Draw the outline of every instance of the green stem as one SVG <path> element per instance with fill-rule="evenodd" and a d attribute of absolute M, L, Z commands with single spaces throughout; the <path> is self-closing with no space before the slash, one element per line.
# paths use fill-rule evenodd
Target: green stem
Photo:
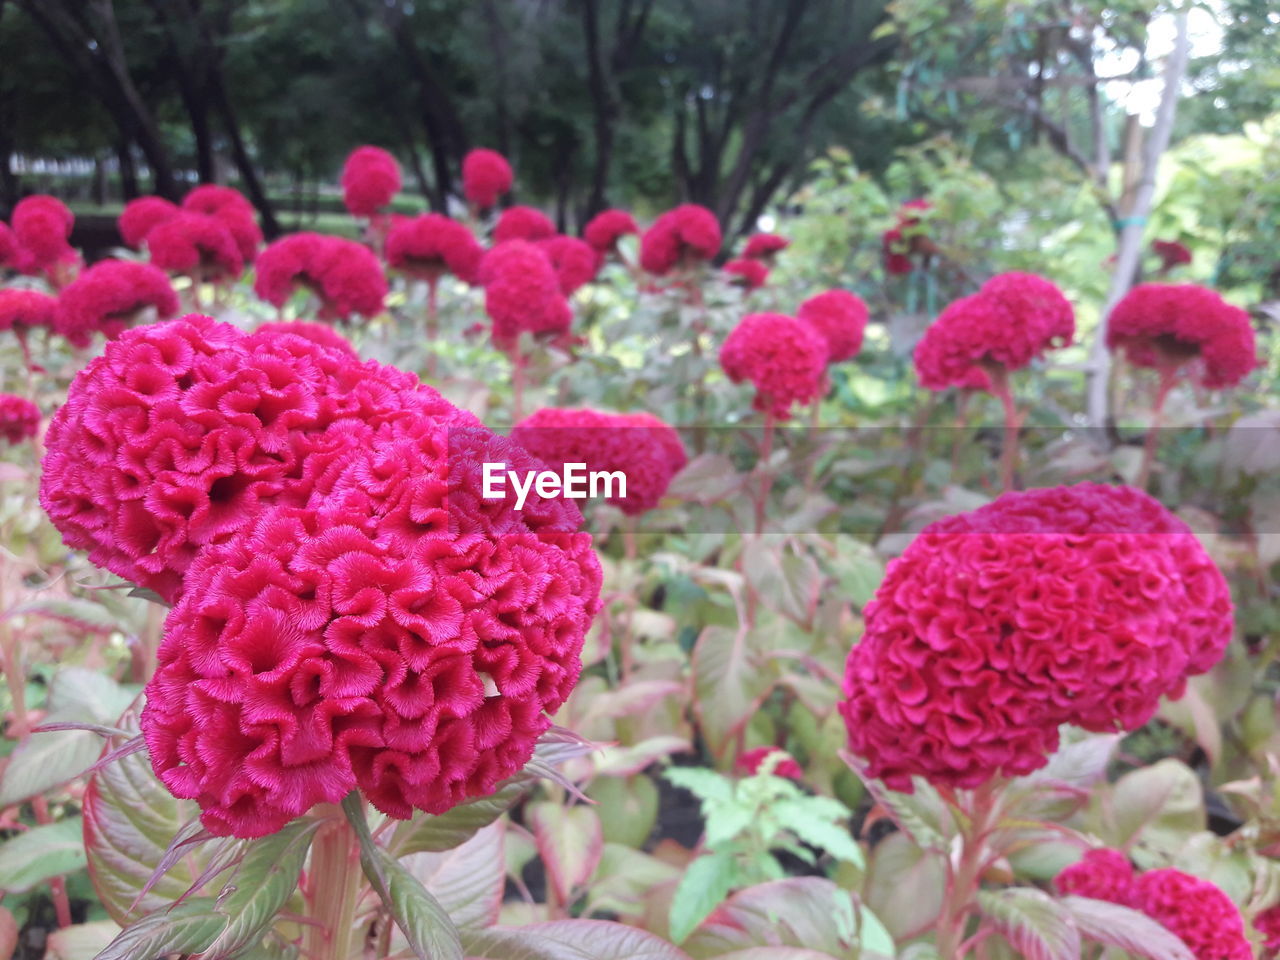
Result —
<path fill-rule="evenodd" d="M 1143 457 L 1135 485 L 1139 489 L 1146 491 L 1159 443 L 1159 435 L 1163 425 L 1164 409 L 1168 395 L 1176 382 L 1177 368 L 1163 367 L 1160 372 L 1160 376 L 1151 424 L 1144 441 Z"/>
<path fill-rule="evenodd" d="M 325 825 L 320 828 L 312 845 L 308 879 L 307 897 L 309 918 L 315 923 L 308 924 L 305 933 L 305 954 L 309 960 L 351 960 L 356 954 L 353 941 L 356 911 L 362 887 L 362 871 L 360 866 L 358 841 L 354 832 L 339 808 L 334 804 L 325 810 L 331 815 Z"/>

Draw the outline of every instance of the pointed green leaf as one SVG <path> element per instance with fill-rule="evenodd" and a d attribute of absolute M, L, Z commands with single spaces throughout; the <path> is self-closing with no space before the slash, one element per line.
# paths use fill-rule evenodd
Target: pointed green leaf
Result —
<path fill-rule="evenodd" d="M 1028 960 L 1079 960 L 1081 953 L 1080 933 L 1070 912 L 1061 904 L 1042 891 L 1031 888 L 1011 888 L 997 891 L 979 891 L 978 906 L 994 927 L 1020 955 Z"/>
<path fill-rule="evenodd" d="M 216 940 L 227 924 L 227 916 L 215 912 L 215 900 L 206 897 L 188 900 L 169 909 L 150 914 L 132 924 L 120 933 L 95 960 L 149 960 L 171 954 L 193 954 L 203 952 Z"/>
<path fill-rule="evenodd" d="M 712 851 L 692 862 L 679 883 L 672 902 L 669 927 L 672 940 L 681 944 L 705 918 L 726 898 L 735 885 L 738 873 L 735 856 L 730 850 Z"/>
<path fill-rule="evenodd" d="M 1195 955 L 1180 938 L 1155 920 L 1136 910 L 1110 902 L 1069 895 L 1060 901 L 1073 918 L 1082 935 L 1097 942 L 1149 960 L 1195 960 Z"/>
<path fill-rule="evenodd" d="M 0 843 L 0 889 L 13 893 L 23 892 L 48 879 L 67 874 L 84 867 L 87 863 L 83 844 L 81 818 L 77 816 L 45 825 L 33 827 Z"/>

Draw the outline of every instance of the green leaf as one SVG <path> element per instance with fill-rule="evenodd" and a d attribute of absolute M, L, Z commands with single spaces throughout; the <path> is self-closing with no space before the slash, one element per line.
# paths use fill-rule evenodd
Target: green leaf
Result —
<path fill-rule="evenodd" d="M 218 910 L 229 917 L 228 926 L 204 952 L 204 960 L 232 956 L 261 940 L 279 911 L 296 889 L 312 840 L 321 822 L 317 820 L 294 820 L 276 833 L 249 843 L 242 860 L 228 881 L 218 902 Z"/>
<path fill-rule="evenodd" d="M 688 956 L 671 944 L 646 931 L 614 922 L 594 920 L 564 920 L 518 927 L 495 927 L 468 936 L 466 942 L 467 957 L 473 960 L 688 960 Z"/>
<path fill-rule="evenodd" d="M 659 804 L 658 789 L 650 777 L 643 775 L 629 777 L 597 776 L 588 790 L 589 797 L 596 802 L 606 843 L 616 843 L 637 849 L 643 846 L 648 838 L 656 821 Z"/>
<path fill-rule="evenodd" d="M 1081 934 L 1095 941 L 1150 960 L 1195 960 L 1195 955 L 1180 938 L 1155 920 L 1136 910 L 1110 902 L 1075 896 L 1068 896 L 1059 901 L 1072 917 Z"/>
<path fill-rule="evenodd" d="M 388 853 L 397 858 L 416 853 L 445 851 L 459 846 L 507 812 L 529 790 L 526 783 L 509 783 L 490 796 L 475 799 L 459 805 L 440 815 L 418 814 L 413 819 L 398 824 L 387 844 Z"/>
<path fill-rule="evenodd" d="M 81 817 L 75 816 L 49 824 L 35 827 L 14 836 L 0 844 L 0 889 L 13 893 L 23 892 L 48 879 L 70 873 L 85 866 L 87 862 L 84 849 Z"/>
<path fill-rule="evenodd" d="M 865 858 L 860 847 L 853 839 L 846 826 L 833 822 L 826 804 L 814 804 L 810 800 L 822 800 L 838 803 L 827 798 L 802 798 L 802 799 L 783 801 L 773 806 L 770 811 L 784 826 L 804 842 L 837 858 L 861 867 L 865 866 Z M 844 815 L 848 817 L 848 811 L 839 805 Z"/>
<path fill-rule="evenodd" d="M 532 828 L 540 856 L 546 869 L 548 879 L 557 902 L 563 906 L 571 903 L 578 889 L 588 882 L 599 861 L 603 846 L 603 831 L 599 818 L 591 806 L 581 805 L 567 807 L 555 802 L 543 802 L 528 805 L 525 810 L 526 821 Z"/>
<path fill-rule="evenodd" d="M 1114 786 L 1110 805 L 1114 818 L 1115 835 L 1110 838 L 1112 846 L 1123 847 L 1137 845 L 1147 847 L 1159 854 L 1175 855 L 1192 835 L 1206 829 L 1206 817 L 1201 784 L 1195 773 L 1183 763 L 1173 759 L 1165 759 L 1151 766 L 1132 771 L 1119 779 Z"/>
<path fill-rule="evenodd" d="M 1079 960 L 1081 948 L 1080 935 L 1072 916 L 1063 905 L 1042 891 L 1030 888 L 1011 888 L 997 891 L 979 891 L 978 906 L 994 926 L 1019 954 L 1029 960 Z"/>
<path fill-rule="evenodd" d="M 734 800 L 733 781 L 714 770 L 700 767 L 669 767 L 662 776 L 671 783 L 692 793 L 701 801 L 708 802 L 729 803 Z"/>
<path fill-rule="evenodd" d="M 913 793 L 906 793 L 890 789 L 882 782 L 866 775 L 862 761 L 843 750 L 840 755 L 859 777 L 878 804 L 906 834 L 924 849 L 939 851 L 948 849 L 947 837 L 953 833 L 952 824 L 946 806 L 934 788 L 921 778 L 912 778 Z"/>
<path fill-rule="evenodd" d="M 905 833 L 897 832 L 882 838 L 871 851 L 864 889 L 864 898 L 867 904 L 884 923 L 894 938 L 899 941 L 909 940 L 932 928 L 940 913 L 945 880 L 945 865 L 941 855 L 918 847 Z"/>
<path fill-rule="evenodd" d="M 495 823 L 481 829 L 468 841 L 450 850 L 436 853 L 418 853 L 402 858 L 399 862 L 419 880 L 438 901 L 460 932 L 469 929 L 483 929 L 497 922 L 505 887 L 506 874 L 504 859 L 504 823 Z"/>
<path fill-rule="evenodd" d="M 120 928 L 115 922 L 108 920 L 73 925 L 69 927 L 50 931 L 46 943 L 45 960 L 94 960 L 111 942 L 120 933 Z M 6 955 L 2 944 L 0 944 L 0 958 Z"/>
<path fill-rule="evenodd" d="M 710 748 L 717 756 L 724 753 L 733 737 L 747 723 L 767 694 L 770 687 L 766 674 L 751 664 L 749 638 L 744 630 L 711 625 L 705 628 L 699 637 L 693 652 L 693 668 L 695 687 L 695 710 L 701 730 Z"/>
<path fill-rule="evenodd" d="M 419 960 L 462 960 L 463 954 L 458 932 L 448 915 L 420 881 L 384 850 L 376 845 L 368 826 L 360 795 L 354 791 L 342 800 L 342 807 L 358 838 L 362 869 Z"/>
<path fill-rule="evenodd" d="M 813 877 L 792 877 L 756 885 L 738 892 L 719 905 L 713 917 L 706 919 L 682 946 L 696 960 L 720 956 L 731 951 L 764 946 L 801 947 L 822 952 L 843 960 L 855 960 L 859 953 L 858 943 L 850 942 L 856 922 L 856 906 L 852 895 L 828 879 Z"/>
<path fill-rule="evenodd" d="M 193 954 L 203 952 L 216 940 L 226 926 L 229 918 L 214 911 L 217 903 L 210 897 L 191 899 L 168 909 L 147 915 L 123 930 L 95 960 L 150 960 L 170 954 Z"/>
<path fill-rule="evenodd" d="M 41 598 L 11 610 L 8 616 L 31 615 L 39 616 L 69 624 L 83 630 L 101 633 L 110 633 L 120 628 L 118 620 L 111 612 L 101 605 L 86 599 L 74 597 Z"/>
<path fill-rule="evenodd" d="M 672 940 L 681 944 L 693 931 L 726 897 L 735 885 L 738 872 L 734 852 L 721 849 L 699 857 L 687 869 L 678 886 L 672 902 L 669 927 Z"/>

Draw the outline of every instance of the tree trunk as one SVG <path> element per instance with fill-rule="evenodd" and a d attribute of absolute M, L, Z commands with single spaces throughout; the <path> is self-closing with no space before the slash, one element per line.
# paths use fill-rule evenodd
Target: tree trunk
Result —
<path fill-rule="evenodd" d="M 127 202 L 137 198 L 140 194 L 137 176 L 137 171 L 132 152 L 132 145 L 126 140 L 121 140 L 116 147 L 121 183 L 122 197 Z"/>
<path fill-rule="evenodd" d="M 241 177 L 247 195 L 260 214 L 263 232 L 267 240 L 275 239 L 281 232 L 279 223 L 243 139 L 235 112 L 227 94 L 220 71 L 214 70 L 211 81 L 211 90 L 214 107 L 221 117 L 223 129 L 230 141 L 233 160 Z"/>

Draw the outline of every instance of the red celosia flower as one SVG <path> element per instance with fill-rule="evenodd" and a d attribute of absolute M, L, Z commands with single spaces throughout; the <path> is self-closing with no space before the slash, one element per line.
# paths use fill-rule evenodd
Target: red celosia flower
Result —
<path fill-rule="evenodd" d="M 637 515 L 657 507 L 672 479 L 684 466 L 687 458 L 683 444 L 673 428 L 648 413 L 614 414 L 588 409 L 543 408 L 528 417 L 512 428 L 512 439 L 545 463 L 560 468 L 566 463 L 585 463 L 590 471 L 621 471 L 626 478 L 625 497 L 617 486 L 608 501 L 629 515 Z"/>
<path fill-rule="evenodd" d="M 469 203 L 482 210 L 492 207 L 500 197 L 510 191 L 513 183 L 513 174 L 511 166 L 501 154 L 491 149 L 479 148 L 471 150 L 463 159 L 462 170 L 464 194 Z"/>
<path fill-rule="evenodd" d="M 339 350 L 358 360 L 358 354 L 353 345 L 329 325 L 299 320 L 270 322 L 259 324 L 254 333 L 274 337 L 287 335 L 298 336 L 324 347 Z"/>
<path fill-rule="evenodd" d="M 842 362 L 855 356 L 861 348 L 865 328 L 869 318 L 869 312 L 865 302 L 854 294 L 841 290 L 831 290 L 810 298 L 802 303 L 797 312 L 797 318 L 814 327 L 826 339 L 828 350 L 828 363 Z"/>
<path fill-rule="evenodd" d="M 494 229 L 493 237 L 496 244 L 512 240 L 536 241 L 550 238 L 556 235 L 556 225 L 544 214 L 535 208 L 526 206 L 513 206 L 503 211 Z"/>
<path fill-rule="evenodd" d="M 589 221 L 584 230 L 583 236 L 587 243 L 603 255 L 615 250 L 619 238 L 625 235 L 639 233 L 639 229 L 632 215 L 626 211 L 618 209 L 608 209 L 598 214 Z"/>
<path fill-rule="evenodd" d="M 883 260 L 886 272 L 892 275 L 903 275 L 911 273 L 914 269 L 914 264 L 909 255 L 910 246 L 901 228 L 894 228 L 883 232 L 882 237 Z"/>
<path fill-rule="evenodd" d="M 869 772 L 896 789 L 910 789 L 913 774 L 939 784 L 973 788 L 996 775 L 1024 775 L 1044 765 L 1058 744 L 1058 726 L 1067 722 L 1095 731 L 1134 730 L 1153 716 L 1161 696 L 1180 697 L 1188 676 L 1205 672 L 1220 658 L 1234 626 L 1227 582 L 1189 528 L 1155 500 L 1134 488 L 1084 484 L 1006 494 L 988 506 L 929 525 L 891 565 L 873 601 L 865 607 L 865 633 L 848 657 L 842 705 L 852 752 L 868 760 Z"/>
<path fill-rule="evenodd" d="M 824 386 L 828 349 L 826 339 L 809 324 L 792 317 L 773 313 L 746 315 L 725 340 L 720 352 L 720 362 L 727 376 L 734 382 L 751 381 L 757 389 L 753 404 L 756 409 L 786 420 L 794 403 L 808 403 L 820 396 Z"/>
<path fill-rule="evenodd" d="M 1053 882 L 1056 889 L 1064 895 L 1076 895 L 1128 906 L 1133 904 L 1135 873 L 1131 863 L 1123 853 L 1111 849 L 1101 848 L 1086 851 L 1082 859 L 1061 870 Z"/>
<path fill-rule="evenodd" d="M 344 204 L 351 214 L 358 217 L 371 217 L 390 204 L 402 185 L 400 165 L 389 152 L 375 146 L 361 146 L 351 153 L 345 162 L 341 176 Z"/>
<path fill-rule="evenodd" d="M 1176 266 L 1192 263 L 1192 253 L 1183 243 L 1176 241 L 1165 241 L 1156 239 L 1152 242 L 1152 250 L 1159 256 L 1162 262 L 1161 269 L 1166 272 Z"/>
<path fill-rule="evenodd" d="M 203 214 L 183 211 L 172 218 L 156 225 L 147 235 L 147 243 L 152 263 L 170 272 L 194 276 L 198 273 L 202 280 L 215 282 L 238 277 L 244 268 L 244 260 L 236 241 L 223 219 Z"/>
<path fill-rule="evenodd" d="M 582 515 L 567 502 L 534 500 L 518 513 L 510 502 L 484 500 L 480 463 L 498 461 L 517 471 L 537 466 L 528 455 L 429 391 L 429 407 L 383 424 L 369 444 L 352 447 L 333 484 L 305 508 L 278 506 L 260 512 L 227 539 L 203 549 L 186 573 L 183 595 L 168 617 L 157 673 L 148 686 L 143 726 L 155 771 L 175 795 L 198 800 L 205 826 L 215 833 L 250 837 L 271 832 L 318 802 L 334 802 L 356 787 L 383 813 L 405 819 L 416 809 L 438 814 L 473 796 L 485 794 L 522 767 L 579 676 L 582 641 L 599 606 L 600 572 L 588 535 L 577 532 Z"/>
<path fill-rule="evenodd" d="M 1072 310 L 1055 286 L 1041 278 L 1026 274 L 1005 274 L 990 281 L 980 293 L 952 301 L 927 330 L 913 353 L 920 384 L 934 391 L 954 387 L 985 389 L 990 387 L 989 367 L 994 364 L 1006 371 L 1020 370 L 1052 347 L 1069 340 L 1075 328 Z"/>
<path fill-rule="evenodd" d="M 1138 366 L 1160 369 L 1171 375 L 1186 365 L 1193 377 L 1209 388 L 1235 387 L 1259 364 L 1255 335 L 1248 312 L 1226 302 L 1213 290 L 1195 284 L 1163 284 L 1151 283 L 1135 286 L 1110 313 L 1107 328 L 1107 346 L 1114 350 L 1123 350 L 1131 362 Z"/>
<path fill-rule="evenodd" d="M 394 222 L 387 236 L 386 255 L 391 266 L 419 279 L 435 282 L 445 273 L 450 273 L 467 283 L 474 283 L 484 251 L 469 229 L 463 224 L 439 214 L 427 214 L 414 218 L 403 218 Z"/>
<path fill-rule="evenodd" d="M 756 233 L 750 237 L 741 256 L 748 259 L 771 259 L 779 252 L 788 247 L 790 243 L 788 239 L 775 234 L 763 233 Z"/>
<path fill-rule="evenodd" d="M 299 233 L 285 237 L 267 247 L 258 260 L 254 289 L 261 298 L 281 308 L 299 285 L 308 288 L 321 299 L 319 315 L 322 319 L 349 320 L 354 313 L 369 318 L 382 312 L 388 288 L 380 261 L 366 246 L 344 238 L 313 233 Z"/>
<path fill-rule="evenodd" d="M 1199 960 L 1251 960 L 1253 953 L 1244 931 L 1243 919 L 1235 903 L 1216 885 L 1175 869 L 1166 868 L 1146 872 L 1137 879 L 1133 906 L 1157 921 L 1181 939 Z"/>
<path fill-rule="evenodd" d="M 1263 935 L 1264 939 L 1263 945 L 1266 957 L 1273 957 L 1280 952 L 1280 904 L 1263 910 L 1253 918 L 1253 924 L 1256 930 Z"/>
<path fill-rule="evenodd" d="M 166 274 L 153 264 L 105 259 L 88 268 L 61 292 L 53 328 L 76 346 L 88 346 L 94 332 L 102 331 L 108 339 L 115 339 L 147 310 L 154 310 L 157 319 L 169 319 L 179 311 L 179 301 Z"/>
<path fill-rule="evenodd" d="M 537 334 L 560 334 L 568 331 L 572 318 L 571 308 L 561 289 L 560 281 L 549 258 L 537 245 L 519 240 L 499 244 L 486 254 L 480 269 L 480 278 L 485 288 L 485 308 L 491 319 L 494 342 L 502 349 L 509 350 L 515 346 L 522 332 Z"/>
<path fill-rule="evenodd" d="M 76 261 L 78 255 L 68 242 L 74 222 L 74 215 L 60 200 L 48 195 L 36 195 L 22 199 L 14 208 L 11 220 L 12 228 L 19 250 L 20 269 L 27 273 L 37 273 L 49 270 L 59 264 Z"/>
<path fill-rule="evenodd" d="M 706 208 L 693 204 L 684 204 L 662 214 L 644 234 L 641 243 L 641 266 L 651 274 L 663 275 L 678 267 L 709 260 L 716 256 L 722 244 L 721 230 L 714 214 Z"/>
<path fill-rule="evenodd" d="M 0 332 L 12 330 L 20 336 L 36 327 L 52 327 L 58 301 L 53 297 L 38 291 L 16 288 L 0 288 Z"/>
<path fill-rule="evenodd" d="M 183 198 L 182 209 L 216 218 L 224 224 L 234 240 L 241 257 L 245 263 L 253 263 L 263 240 L 263 235 L 257 223 L 255 210 L 249 200 L 233 188 L 212 184 L 197 186 Z"/>
<path fill-rule="evenodd" d="M 932 209 L 932 203 L 921 197 L 903 203 L 898 212 L 898 221 L 895 228 L 885 231 L 882 237 L 883 258 L 886 271 L 892 275 L 908 274 L 914 270 L 912 255 L 926 257 L 935 252 L 936 248 L 922 230 L 923 215 Z"/>
<path fill-rule="evenodd" d="M 141 247 L 151 229 L 179 213 L 179 208 L 167 199 L 157 196 L 145 196 L 127 203 L 117 222 L 123 240 L 126 245 L 135 249 Z"/>
<path fill-rule="evenodd" d="M 584 241 L 574 237 L 559 235 L 539 241 L 537 245 L 549 258 L 558 276 L 562 293 L 568 297 L 581 287 L 595 279 L 600 265 L 600 258 L 596 251 Z"/>
<path fill-rule="evenodd" d="M 758 289 L 764 285 L 768 277 L 769 269 L 761 260 L 740 258 L 726 262 L 723 267 L 724 272 L 729 275 L 730 283 L 751 290 Z"/>
<path fill-rule="evenodd" d="M 781 759 L 776 761 L 772 771 L 772 775 L 797 780 L 803 780 L 803 771 L 795 759 L 780 748 L 765 746 L 745 751 L 737 757 L 735 766 L 739 771 L 749 775 L 757 773 L 766 760 L 776 755 L 781 755 Z"/>
<path fill-rule="evenodd" d="M 4 438 L 9 445 L 16 445 L 28 438 L 33 438 L 37 435 L 41 418 L 39 408 L 28 399 L 16 395 L 0 393 L 0 437 Z"/>

